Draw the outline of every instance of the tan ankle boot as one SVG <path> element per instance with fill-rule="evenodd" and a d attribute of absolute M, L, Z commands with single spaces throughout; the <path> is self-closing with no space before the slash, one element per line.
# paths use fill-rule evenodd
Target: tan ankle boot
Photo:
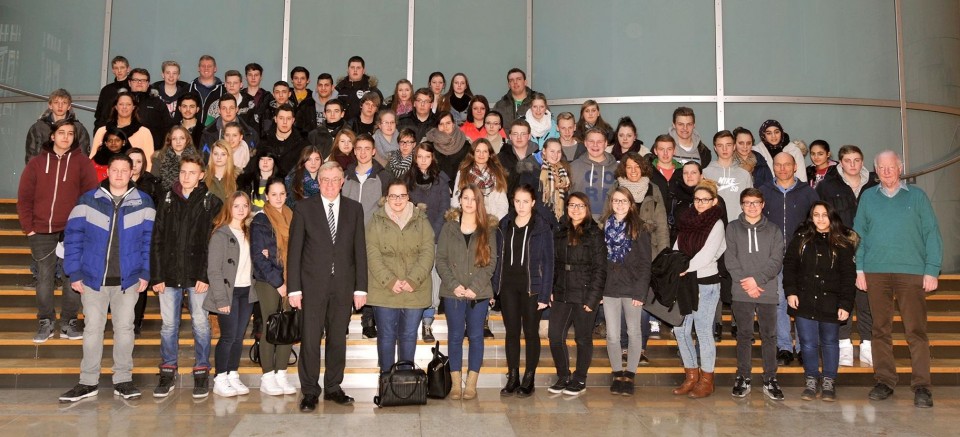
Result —
<path fill-rule="evenodd" d="M 700 368 L 685 368 L 685 379 L 683 383 L 677 388 L 671 392 L 675 395 L 686 395 L 693 389 L 694 385 L 698 382 L 700 373 Z"/>
<path fill-rule="evenodd" d="M 455 400 L 460 400 L 463 395 L 463 390 L 462 373 L 459 371 L 451 372 L 452 388 L 450 394 L 450 399 Z"/>
<path fill-rule="evenodd" d="M 714 372 L 701 372 L 700 378 L 692 390 L 688 394 L 688 398 L 703 398 L 708 396 L 714 392 Z"/>
<path fill-rule="evenodd" d="M 467 400 L 471 400 L 476 398 L 477 394 L 477 385 L 479 373 L 475 371 L 468 371 L 465 388 L 462 399 Z"/>

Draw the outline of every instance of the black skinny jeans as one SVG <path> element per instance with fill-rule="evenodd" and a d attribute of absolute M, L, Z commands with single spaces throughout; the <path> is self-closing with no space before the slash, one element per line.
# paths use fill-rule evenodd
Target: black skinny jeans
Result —
<path fill-rule="evenodd" d="M 583 304 L 554 301 L 552 305 L 548 334 L 552 356 L 554 360 L 558 375 L 561 379 L 570 375 L 569 351 L 566 342 L 566 335 L 570 326 L 574 325 L 575 340 L 577 349 L 576 368 L 572 379 L 578 382 L 586 383 L 587 373 L 591 364 L 593 352 L 593 341 L 592 332 L 597 315 L 596 311 L 588 312 L 583 309 Z"/>
<path fill-rule="evenodd" d="M 538 333 L 540 317 L 540 313 L 537 309 L 537 296 L 528 294 L 526 279 L 519 281 L 505 280 L 501 287 L 499 298 L 506 332 L 505 339 L 505 344 L 508 369 L 520 369 L 520 335 L 522 326 L 525 341 L 526 371 L 535 371 L 539 363 L 541 347 Z"/>

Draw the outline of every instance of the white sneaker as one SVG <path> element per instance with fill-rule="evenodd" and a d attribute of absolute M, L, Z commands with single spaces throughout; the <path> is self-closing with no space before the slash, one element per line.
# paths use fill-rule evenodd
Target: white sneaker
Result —
<path fill-rule="evenodd" d="M 277 370 L 275 380 L 277 386 L 281 389 L 283 394 L 288 395 L 292 395 L 297 393 L 297 389 L 290 383 L 287 377 L 287 370 Z"/>
<path fill-rule="evenodd" d="M 222 373 L 217 375 L 214 379 L 214 386 L 213 390 L 214 394 L 224 397 L 233 397 L 238 395 L 237 390 L 230 384 L 229 377 L 229 373 Z"/>
<path fill-rule="evenodd" d="M 845 339 L 843 340 L 839 340 L 839 365 L 847 367 L 853 366 L 854 357 L 853 348 L 852 344 L 850 339 Z"/>
<path fill-rule="evenodd" d="M 260 391 L 265 394 L 272 396 L 283 395 L 284 393 L 283 389 L 277 384 L 276 373 L 271 371 L 272 372 L 267 372 L 262 375 L 260 385 Z"/>
<path fill-rule="evenodd" d="M 859 351 L 860 355 L 860 363 L 861 367 L 873 367 L 872 352 L 872 346 L 871 341 L 867 340 L 861 342 Z"/>
<path fill-rule="evenodd" d="M 236 391 L 238 395 L 246 395 L 250 393 L 249 389 L 241 380 L 238 371 L 232 371 L 228 373 L 228 380 L 230 384 Z"/>

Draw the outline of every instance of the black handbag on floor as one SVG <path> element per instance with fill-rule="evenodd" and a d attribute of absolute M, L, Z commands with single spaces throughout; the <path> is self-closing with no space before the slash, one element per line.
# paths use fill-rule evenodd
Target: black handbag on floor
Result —
<path fill-rule="evenodd" d="M 452 388 L 451 369 L 448 357 L 440 352 L 440 342 L 437 341 L 435 347 L 431 348 L 433 354 L 433 358 L 428 366 L 427 373 L 427 396 L 436 399 L 443 399 L 448 395 Z"/>
<path fill-rule="evenodd" d="M 298 343 L 301 339 L 301 325 L 302 311 L 295 308 L 284 310 L 285 298 L 282 298 L 279 306 L 277 312 L 268 316 L 266 326 L 266 341 L 272 344 L 279 345 L 286 345 Z"/>
<path fill-rule="evenodd" d="M 414 405 L 425 405 L 427 398 L 427 374 L 412 361 L 400 361 L 393 365 L 389 371 L 380 375 L 377 395 L 374 399 L 375 404 L 379 407 Z"/>

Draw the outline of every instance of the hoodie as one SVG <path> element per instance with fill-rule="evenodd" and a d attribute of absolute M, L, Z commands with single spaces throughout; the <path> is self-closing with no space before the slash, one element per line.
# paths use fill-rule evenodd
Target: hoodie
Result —
<path fill-rule="evenodd" d="M 53 142 L 49 141 L 42 146 L 40 154 L 29 161 L 21 175 L 18 189 L 17 204 L 17 211 L 21 228 L 26 235 L 32 232 L 49 234 L 61 232 L 65 229 L 70 213 L 82 194 L 98 187 L 95 170 L 90 160 L 80 149 L 79 143 L 75 142 L 73 147 L 63 154 L 59 156 L 53 151 Z"/>
<path fill-rule="evenodd" d="M 735 164 L 728 167 L 722 167 L 718 161 L 713 161 L 707 167 L 703 169 L 703 177 L 715 181 L 718 186 L 718 194 L 724 201 L 727 213 L 727 217 L 737 217 L 742 211 L 740 205 L 740 194 L 744 189 L 752 187 L 752 177 L 747 171 Z"/>
<path fill-rule="evenodd" d="M 215 104 L 225 91 L 222 81 L 216 77 L 214 79 L 214 84 L 210 87 L 201 84 L 198 76 L 190 85 L 189 92 L 193 93 L 199 97 L 201 101 L 200 105 L 201 109 L 197 116 L 198 120 L 206 126 L 212 124 L 215 119 L 219 117 L 219 109 L 217 104 Z"/>
<path fill-rule="evenodd" d="M 150 88 L 157 91 L 156 95 L 164 104 L 171 123 L 179 112 L 178 103 L 179 99 L 190 91 L 190 84 L 186 82 L 177 80 L 176 85 L 176 90 L 173 96 L 165 94 L 165 83 L 162 79 L 150 85 Z"/>
<path fill-rule="evenodd" d="M 29 162 L 32 158 L 40 154 L 42 145 L 50 140 L 53 125 L 55 121 L 51 109 L 46 109 L 40 117 L 30 128 L 27 135 L 25 149 L 25 164 Z M 91 140 L 88 132 L 84 126 L 77 119 L 74 112 L 71 108 L 66 113 L 64 118 L 73 122 L 76 132 L 76 138 L 84 155 L 90 155 L 91 145 Z"/>
<path fill-rule="evenodd" d="M 324 112 L 325 108 L 325 101 L 321 101 L 321 99 L 317 91 L 313 89 L 312 94 L 312 98 L 314 103 L 316 115 L 316 121 L 315 119 L 316 126 L 322 126 L 325 122 L 325 116 Z M 339 94 L 337 90 L 333 89 L 330 96 L 328 100 L 334 100 L 339 98 Z"/>
<path fill-rule="evenodd" d="M 393 180 L 392 174 L 375 160 L 371 162 L 372 166 L 362 183 L 357 175 L 357 163 L 353 163 L 345 169 L 345 181 L 341 193 L 345 197 L 359 202 L 363 208 L 365 224 L 369 223 L 374 213 L 377 209 L 379 200 L 387 193 L 388 184 Z"/>
<path fill-rule="evenodd" d="M 784 241 L 780 229 L 763 215 L 756 224 L 749 224 L 743 213 L 738 219 L 728 223 L 725 236 L 727 248 L 724 255 L 726 268 L 730 274 L 732 282 L 732 301 L 766 304 L 775 304 L 779 303 L 777 277 L 781 270 L 784 250 Z M 751 298 L 739 284 L 741 280 L 752 276 L 763 291 L 757 299 Z"/>
<path fill-rule="evenodd" d="M 763 215 L 769 219 L 778 226 L 783 234 L 783 247 L 786 247 L 799 226 L 806 220 L 813 205 L 819 198 L 817 192 L 807 184 L 795 178 L 792 187 L 784 188 L 773 182 L 758 188 L 764 194 L 764 204 Z"/>
<path fill-rule="evenodd" d="M 689 161 L 699 162 L 702 168 L 706 168 L 710 164 L 712 157 L 710 150 L 703 143 L 699 134 L 695 129 L 692 133 L 691 138 L 692 143 L 697 144 L 695 150 L 688 151 L 680 146 L 680 141 L 676 129 L 671 126 L 669 133 L 676 143 L 674 159 L 683 164 Z"/>
<path fill-rule="evenodd" d="M 603 211 L 610 186 L 616 181 L 615 170 L 618 164 L 613 156 L 608 153 L 604 153 L 602 162 L 591 161 L 589 154 L 583 155 L 571 164 L 571 192 L 584 192 L 590 200 L 591 212 L 595 220 L 599 218 Z"/>

